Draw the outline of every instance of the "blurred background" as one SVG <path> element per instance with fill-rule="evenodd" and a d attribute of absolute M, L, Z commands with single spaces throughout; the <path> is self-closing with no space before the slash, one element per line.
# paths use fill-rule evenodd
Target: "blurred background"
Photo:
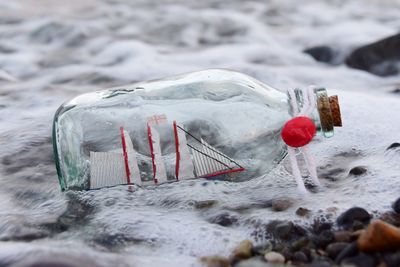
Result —
<path fill-rule="evenodd" d="M 400 92 L 400 2 L 396 0 L 309 0 L 305 1 L 283 0 L 248 1 L 240 0 L 223 1 L 209 0 L 131 0 L 72 0 L 66 1 L 44 0 L 0 0 L 0 248 L 0 266 L 8 266 L 30 255 L 68 252 L 78 258 L 90 255 L 106 266 L 170 266 L 198 264 L 196 257 L 216 253 L 227 254 L 237 241 L 248 237 L 253 230 L 246 216 L 238 218 L 240 227 L 221 230 L 208 220 L 210 214 L 194 212 L 188 203 L 194 196 L 180 195 L 176 203 L 173 194 L 166 194 L 162 202 L 151 202 L 152 195 L 145 197 L 148 207 L 130 206 L 131 197 L 120 191 L 100 197 L 90 193 L 70 195 L 60 193 L 53 161 L 51 135 L 53 114 L 61 104 L 79 94 L 140 81 L 209 68 L 225 68 L 243 72 L 283 91 L 293 87 L 303 87 L 313 84 L 335 89 L 342 94 L 346 104 L 343 109 L 348 132 L 339 136 L 343 142 L 330 143 L 329 147 L 341 150 L 364 149 L 364 156 L 374 155 L 392 143 L 398 141 Z M 145 218 L 152 218 L 152 223 L 166 219 L 180 227 L 164 228 L 152 231 Z M 223 187 L 203 197 L 211 199 L 227 188 Z M 120 216 L 118 211 L 130 209 L 132 216 Z M 117 210 L 107 207 L 118 201 L 123 201 Z M 209 230 L 208 234 L 195 232 L 202 227 Z M 373 195 L 378 199 L 386 197 L 382 194 Z M 365 164 L 373 163 L 374 158 L 369 158 Z M 385 175 L 393 179 L 395 172 Z M 386 168 L 377 166 L 377 173 Z M 132 221 L 136 215 L 142 221 Z M 133 225 L 140 225 L 139 229 L 132 229 Z M 197 226 L 197 220 L 205 223 Z M 162 235 L 171 230 L 171 235 Z M 365 114 L 356 116 L 357 111 Z"/>

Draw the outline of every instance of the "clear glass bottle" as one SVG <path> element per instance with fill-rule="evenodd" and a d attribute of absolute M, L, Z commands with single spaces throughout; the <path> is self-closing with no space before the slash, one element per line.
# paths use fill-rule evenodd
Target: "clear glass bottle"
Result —
<path fill-rule="evenodd" d="M 53 140 L 55 160 L 61 189 L 92 189 L 122 184 L 148 185 L 179 180 L 198 178 L 210 178 L 234 181 L 242 181 L 265 174 L 277 165 L 286 155 L 286 147 L 279 136 L 284 123 L 291 118 L 287 95 L 255 79 L 241 73 L 225 70 L 211 69 L 154 81 L 145 82 L 81 95 L 63 104 L 55 114 L 53 128 Z M 315 89 L 318 110 L 312 115 L 318 128 L 327 138 L 333 135 L 333 127 L 339 124 L 334 98 L 330 102 L 325 89 Z M 296 102 L 302 104 L 302 95 L 300 90 L 296 90 Z"/>

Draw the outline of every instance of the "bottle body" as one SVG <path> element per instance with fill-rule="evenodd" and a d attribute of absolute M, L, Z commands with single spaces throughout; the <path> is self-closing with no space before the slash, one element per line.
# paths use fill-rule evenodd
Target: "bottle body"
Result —
<path fill-rule="evenodd" d="M 110 185 L 138 183 L 143 185 L 195 178 L 214 178 L 233 181 L 247 180 L 267 173 L 281 161 L 286 153 L 285 146 L 280 137 L 281 128 L 290 117 L 287 95 L 244 74 L 225 70 L 205 70 L 165 79 L 140 83 L 124 87 L 95 92 L 79 96 L 62 105 L 55 115 L 53 129 L 53 140 L 56 165 L 60 183 L 62 189 L 92 189 Z M 103 181 L 108 179 L 114 179 L 112 183 Z"/>

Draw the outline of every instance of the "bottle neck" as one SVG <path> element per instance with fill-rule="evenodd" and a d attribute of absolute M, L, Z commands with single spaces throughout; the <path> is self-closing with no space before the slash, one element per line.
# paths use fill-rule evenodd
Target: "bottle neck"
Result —
<path fill-rule="evenodd" d="M 310 103 L 314 106 L 313 107 L 311 114 L 305 114 L 308 116 L 315 122 L 317 129 L 318 133 L 321 133 L 323 136 L 328 138 L 334 136 L 334 127 L 341 127 L 342 125 L 340 110 L 339 104 L 337 96 L 328 96 L 327 90 L 324 88 L 316 88 L 313 90 L 314 98 L 314 103 Z M 289 105 L 290 107 L 289 113 L 293 116 L 295 113 L 298 114 L 305 104 L 304 99 L 303 91 L 300 89 L 295 89 L 294 92 L 295 100 L 299 109 L 295 112 L 294 111 L 291 105 Z M 288 93 L 289 101 L 292 101 L 290 96 Z"/>

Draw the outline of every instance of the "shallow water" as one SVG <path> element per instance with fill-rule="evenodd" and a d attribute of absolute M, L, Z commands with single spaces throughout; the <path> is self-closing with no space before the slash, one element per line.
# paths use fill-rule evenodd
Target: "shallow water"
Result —
<path fill-rule="evenodd" d="M 357 205 L 365 208 L 371 212 L 388 210 L 392 201 L 399 196 L 400 148 L 385 150 L 389 145 L 399 141 L 400 97 L 389 92 L 399 86 L 400 77 L 381 78 L 361 71 L 349 69 L 342 64 L 331 66 L 316 62 L 301 51 L 310 46 L 328 44 L 336 48 L 338 62 L 355 47 L 394 33 L 400 28 L 399 3 L 395 1 L 310 1 L 299 6 L 292 1 L 232 1 L 228 4 L 215 1 L 165 1 L 162 5 L 152 1 L 136 1 L 128 4 L 122 1 L 69 1 L 63 4 L 43 1 L 0 1 L 0 241 L 0 264 L 7 265 L 29 255 L 55 255 L 68 254 L 72 258 L 90 258 L 101 266 L 186 266 L 199 264 L 197 257 L 212 254 L 228 255 L 237 242 L 249 238 L 259 244 L 268 236 L 262 225 L 273 219 L 291 219 L 306 224 L 321 216 L 332 220 L 344 209 Z M 305 196 L 297 192 L 294 180 L 287 171 L 287 161 L 269 175 L 241 183 L 188 181 L 147 189 L 119 187 L 80 193 L 60 193 L 52 157 L 51 128 L 52 117 L 59 105 L 78 94 L 132 82 L 161 77 L 206 68 L 228 68 L 243 72 L 282 90 L 295 86 L 321 85 L 335 90 L 341 101 L 344 127 L 337 130 L 333 139 L 317 138 L 312 146 L 323 187 Z M 270 199 L 290 197 L 294 203 L 287 211 L 275 212 L 270 208 Z M 312 217 L 308 219 L 298 217 L 294 214 L 298 207 L 310 208 Z M 349 175 L 349 170 L 356 166 L 366 166 L 367 174 L 360 176 Z"/>

